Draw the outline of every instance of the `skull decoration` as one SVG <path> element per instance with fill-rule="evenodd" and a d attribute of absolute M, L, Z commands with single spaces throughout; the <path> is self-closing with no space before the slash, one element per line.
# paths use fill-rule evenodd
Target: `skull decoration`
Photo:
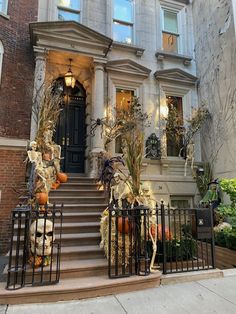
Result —
<path fill-rule="evenodd" d="M 53 228 L 53 224 L 50 220 L 42 219 L 38 219 L 36 222 L 36 220 L 31 224 L 30 229 L 30 233 L 31 251 L 33 255 L 35 254 L 38 256 L 47 256 L 51 254 L 52 246 L 53 241 L 55 240 L 55 236 Z"/>

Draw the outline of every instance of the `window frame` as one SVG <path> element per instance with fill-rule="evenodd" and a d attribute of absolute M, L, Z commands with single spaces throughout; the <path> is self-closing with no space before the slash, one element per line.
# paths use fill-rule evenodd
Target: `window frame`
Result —
<path fill-rule="evenodd" d="M 170 195 L 170 204 L 172 207 L 172 201 L 188 201 L 190 205 L 190 206 L 186 208 L 193 208 L 194 200 L 194 195 L 178 195 L 174 194 L 176 195 Z"/>
<path fill-rule="evenodd" d="M 5 11 L 0 10 L 0 15 L 2 15 L 6 17 L 9 15 L 7 15 L 8 9 L 8 0 L 3 0 L 5 4 Z"/>
<path fill-rule="evenodd" d="M 4 51 L 4 47 L 2 42 L 0 39 L 0 83 L 1 85 L 2 70 L 3 59 Z"/>
<path fill-rule="evenodd" d="M 180 28 L 181 30 L 180 23 L 180 10 L 164 6 L 162 6 L 161 9 L 161 36 L 162 40 L 161 44 L 162 50 L 168 52 L 173 53 L 177 53 L 177 54 L 181 53 L 181 35 Z M 177 24 L 177 33 L 165 30 L 165 12 L 173 13 L 176 14 Z M 176 38 L 177 43 L 177 47 L 176 51 L 170 52 L 172 51 L 165 50 L 163 46 L 163 34 L 167 34 L 174 35 Z"/>
<path fill-rule="evenodd" d="M 130 97 L 137 97 L 137 89 L 133 88 L 122 87 L 122 88 L 118 86 L 115 86 L 115 102 L 114 106 L 116 111 L 117 107 L 117 103 L 116 100 L 117 96 L 117 92 L 118 90 L 122 91 L 120 90 L 128 91 L 134 94 Z M 115 150 L 115 154 L 118 155 L 122 154 L 122 152 L 117 152 L 116 149 L 118 145 L 117 143 L 118 141 L 117 139 L 121 138 L 122 140 L 122 135 L 121 135 L 114 140 Z"/>
<path fill-rule="evenodd" d="M 80 0 L 80 8 L 79 10 L 71 9 L 71 8 L 59 5 L 58 6 L 58 1 L 57 4 L 57 20 L 59 20 L 60 21 L 58 17 L 59 13 L 59 10 L 63 10 L 62 11 L 71 13 L 78 14 L 79 18 L 79 21 L 74 21 L 77 22 L 81 23 L 82 19 L 81 15 L 82 9 L 82 0 Z"/>
<path fill-rule="evenodd" d="M 115 1 L 117 0 L 112 0 L 112 7 L 111 5 L 112 13 L 112 38 L 114 38 L 114 23 L 117 23 L 122 26 L 130 26 L 131 28 L 131 43 L 129 43 L 121 41 L 115 40 L 118 42 L 122 44 L 125 44 L 130 45 L 135 44 L 134 28 L 135 22 L 135 2 L 136 1 L 132 0 L 132 11 L 133 15 L 132 22 L 127 22 L 127 21 L 114 18 L 114 13 Z"/>

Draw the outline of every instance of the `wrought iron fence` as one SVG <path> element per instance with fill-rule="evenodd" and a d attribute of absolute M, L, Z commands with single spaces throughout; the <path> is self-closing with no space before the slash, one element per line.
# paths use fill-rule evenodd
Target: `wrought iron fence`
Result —
<path fill-rule="evenodd" d="M 162 270 L 164 274 L 171 273 L 204 270 L 215 268 L 214 242 L 213 227 L 213 218 L 211 208 L 188 209 L 184 208 L 182 209 L 178 208 L 174 209 L 169 207 L 165 207 L 163 203 L 161 206 L 155 209 L 155 215 L 157 227 L 157 251 L 156 262 Z"/>
<path fill-rule="evenodd" d="M 108 259 L 108 274 L 110 278 L 114 278 L 127 277 L 133 275 L 147 275 L 156 269 L 160 269 L 164 274 L 171 273 L 205 270 L 215 268 L 214 240 L 213 229 L 213 218 L 211 208 L 189 209 L 174 209 L 166 206 L 162 203 L 159 207 L 152 209 L 142 206 L 136 207 L 132 209 L 128 208 L 119 209 L 111 207 L 109 208 Z"/>
<path fill-rule="evenodd" d="M 21 207 L 17 208 L 12 211 L 12 227 L 10 247 L 8 272 L 6 289 L 15 290 L 23 287 L 26 285 L 49 285 L 59 282 L 60 272 L 60 256 L 61 242 L 62 220 L 62 206 L 59 210 L 55 205 L 51 208 L 47 208 L 43 211 L 33 210 L 29 207 Z"/>
<path fill-rule="evenodd" d="M 111 206 L 109 209 L 108 253 L 108 274 L 110 278 L 118 278 L 130 276 L 134 274 L 142 276 L 148 275 L 150 271 L 149 268 L 150 259 L 148 253 L 147 247 L 148 231 L 147 227 L 149 224 L 148 208 L 143 206 L 139 206 L 132 209 L 128 208 L 124 209 L 118 209 Z"/>

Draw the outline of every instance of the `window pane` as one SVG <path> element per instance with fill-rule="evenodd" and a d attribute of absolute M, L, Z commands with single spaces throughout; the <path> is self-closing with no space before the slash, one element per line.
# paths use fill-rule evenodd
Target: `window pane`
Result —
<path fill-rule="evenodd" d="M 163 35 L 163 45 L 162 45 L 164 50 L 170 52 L 177 52 L 178 50 L 178 46 L 177 44 L 178 40 L 178 36 L 171 34 L 163 32 L 162 37 Z"/>
<path fill-rule="evenodd" d="M 80 10 L 80 0 L 58 0 L 58 6 L 61 6 L 69 8 L 75 10 Z"/>
<path fill-rule="evenodd" d="M 174 33 L 178 33 L 177 17 L 177 13 L 170 12 L 168 11 L 164 11 L 164 30 L 170 32 Z"/>
<path fill-rule="evenodd" d="M 130 104 L 133 96 L 134 96 L 134 91 L 129 90 L 117 89 L 116 90 L 116 113 L 118 117 L 119 115 L 119 111 L 124 110 L 129 107 Z M 116 138 L 115 143 L 115 152 L 118 153 L 122 153 L 122 136 L 120 136 Z"/>
<path fill-rule="evenodd" d="M 6 14 L 7 13 L 6 10 L 7 12 L 6 7 L 7 3 L 6 2 L 8 1 L 4 0 L 0 0 L 0 12 L 2 12 Z"/>
<path fill-rule="evenodd" d="M 80 20 L 80 15 L 78 13 L 74 13 L 66 11 L 59 9 L 58 12 L 58 20 L 63 21 L 68 20 L 66 21 L 71 20 L 73 20 L 77 22 L 81 21 Z"/>
<path fill-rule="evenodd" d="M 133 0 L 114 0 L 114 17 L 112 18 L 119 20 L 132 23 L 133 21 Z"/>
<path fill-rule="evenodd" d="M 132 26 L 126 25 L 121 24 L 117 22 L 114 22 L 113 25 L 113 38 L 116 42 L 117 41 L 125 43 L 130 44 L 132 43 Z"/>

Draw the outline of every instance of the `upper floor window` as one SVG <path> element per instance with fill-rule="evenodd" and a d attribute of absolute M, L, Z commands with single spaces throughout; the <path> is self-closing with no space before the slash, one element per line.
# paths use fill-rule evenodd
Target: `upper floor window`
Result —
<path fill-rule="evenodd" d="M 57 4 L 58 12 L 58 20 L 64 21 L 67 20 L 73 20 L 77 22 L 80 22 L 81 6 L 81 1 L 79 0 L 58 0 L 58 6 Z"/>
<path fill-rule="evenodd" d="M 8 0 L 0 0 L 0 13 L 4 13 L 6 16 L 7 14 Z"/>
<path fill-rule="evenodd" d="M 165 51 L 172 52 L 178 52 L 178 42 L 179 38 L 178 25 L 178 13 L 176 12 L 164 9 L 163 12 L 163 20 L 162 39 L 162 46 Z"/>
<path fill-rule="evenodd" d="M 134 13 L 133 0 L 114 0 L 113 4 L 113 40 L 125 43 L 130 44 L 133 42 L 133 27 Z"/>
<path fill-rule="evenodd" d="M 1 84 L 1 80 L 2 66 L 3 56 L 4 50 L 2 42 L 0 40 L 0 82 Z"/>

